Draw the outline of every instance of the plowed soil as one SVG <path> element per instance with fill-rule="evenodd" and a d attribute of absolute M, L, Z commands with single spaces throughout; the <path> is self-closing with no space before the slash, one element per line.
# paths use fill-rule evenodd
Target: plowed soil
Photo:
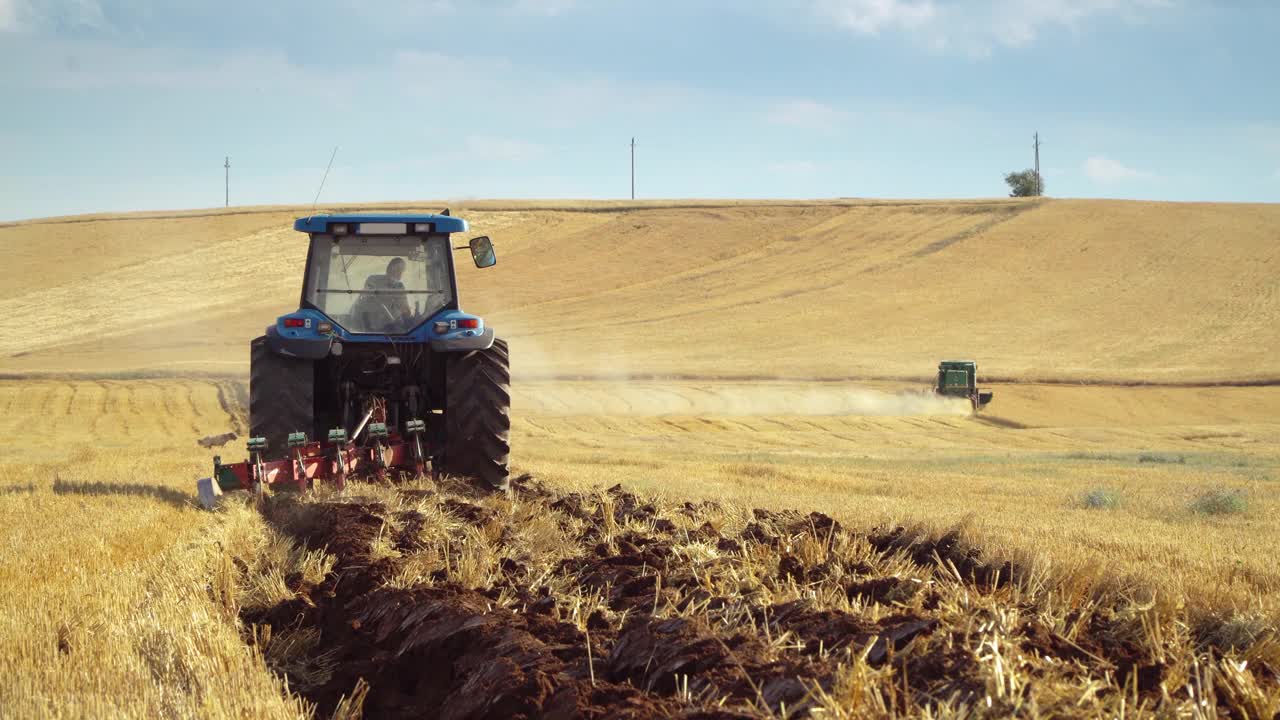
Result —
<path fill-rule="evenodd" d="M 1125 700 L 1152 708 L 1174 706 L 1189 669 L 1134 634 L 1121 609 L 1077 609 L 1056 620 L 1038 605 L 1012 565 L 988 562 L 953 535 L 926 541 L 901 528 L 855 533 L 822 513 L 756 511 L 737 520 L 713 502 L 660 505 L 615 487 L 594 495 L 556 494 L 527 477 L 516 480 L 514 498 L 497 500 L 421 489 L 386 499 L 275 499 L 264 510 L 273 525 L 300 543 L 333 554 L 337 563 L 321 585 L 286 578 L 295 597 L 271 607 L 245 609 L 240 613 L 250 639 L 293 632 L 318 639 L 304 657 L 276 667 L 326 717 L 363 684 L 365 717 L 505 718 L 802 716 L 837 705 L 855 714 L 981 707 L 998 715 L 1031 708 L 1063 710 L 1082 696 L 1096 709 Z M 531 552 L 529 538 L 507 522 L 535 517 L 562 541 L 550 552 Z M 407 565 L 439 548 L 437 568 L 414 584 L 403 581 Z M 478 578 L 467 542 L 484 544 L 491 551 Z M 1275 693 L 1275 671 L 1262 663 L 1253 679 Z"/>

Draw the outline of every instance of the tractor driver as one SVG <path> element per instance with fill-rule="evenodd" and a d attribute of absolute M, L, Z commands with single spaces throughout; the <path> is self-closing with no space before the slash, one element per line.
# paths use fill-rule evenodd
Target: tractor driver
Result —
<path fill-rule="evenodd" d="M 396 257 L 388 262 L 385 274 L 370 275 L 365 281 L 365 290 L 378 291 L 367 295 L 371 307 L 381 315 L 380 321 L 398 324 L 411 318 L 411 313 L 402 279 L 407 261 L 400 257 Z"/>

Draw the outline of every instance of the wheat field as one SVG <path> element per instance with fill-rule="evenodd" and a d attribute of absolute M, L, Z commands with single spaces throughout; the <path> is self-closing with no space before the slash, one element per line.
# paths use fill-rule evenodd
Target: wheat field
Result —
<path fill-rule="evenodd" d="M 501 265 L 486 272 L 463 266 L 459 279 L 464 306 L 491 319 L 510 339 L 526 375 L 692 375 L 712 377 L 926 378 L 942 357 L 973 356 L 992 379 L 1196 383 L 1280 378 L 1280 272 L 1280 206 L 1133 202 L 1000 200 L 959 202 L 655 203 L 473 204 L 451 209 L 497 242 Z M 0 241 L 11 255 L 0 297 L 10 310 L 0 321 L 0 371 L 128 372 L 144 369 L 243 373 L 245 342 L 277 315 L 296 307 L 306 243 L 290 227 L 302 208 L 148 217 L 144 214 L 26 222 L 0 227 Z M 439 211 L 443 202 L 412 209 Z"/>
<path fill-rule="evenodd" d="M 236 423 L 219 402 L 219 387 L 211 382 L 0 382 L 0 513 L 4 542 L 0 578 L 0 717 L 296 717 L 303 710 L 242 642 L 234 623 L 235 612 L 211 590 L 232 557 L 251 558 L 260 550 L 252 523 L 220 524 L 190 503 L 190 478 L 207 469 L 209 458 L 193 440 Z"/>
<path fill-rule="evenodd" d="M 658 203 L 474 202 L 452 209 L 496 242 L 500 265 L 486 272 L 459 265 L 463 306 L 486 317 L 512 343 L 514 468 L 563 490 L 589 491 L 617 483 L 669 503 L 712 499 L 737 514 L 760 508 L 823 512 L 854 528 L 908 526 L 930 534 L 955 529 L 986 552 L 1083 587 L 1149 604 L 1200 629 L 1234 627 L 1256 646 L 1273 641 L 1280 614 L 1280 499 L 1280 354 L 1280 206 L 1003 200 L 938 202 L 698 202 Z M 291 716 L 309 713 L 235 621 L 246 598 L 289 595 L 270 581 L 273 566 L 298 553 L 245 507 L 211 515 L 193 508 L 193 487 L 217 452 L 238 459 L 239 440 L 219 451 L 199 448 L 196 438 L 242 428 L 248 340 L 297 301 L 306 244 L 290 227 L 297 208 L 248 208 L 228 211 L 58 218 L 0 226 L 6 261 L 0 276 L 0 507 L 6 551 L 0 565 L 0 716 Z M 972 356 L 996 400 L 982 415 L 920 394 L 940 359 Z"/>

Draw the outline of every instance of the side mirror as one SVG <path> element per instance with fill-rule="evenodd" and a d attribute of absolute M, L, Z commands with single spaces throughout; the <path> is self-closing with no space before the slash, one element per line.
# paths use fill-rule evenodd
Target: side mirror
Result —
<path fill-rule="evenodd" d="M 496 264 L 496 255 L 491 241 L 488 236 L 481 236 L 469 240 L 469 246 L 472 257 L 477 268 L 485 268 L 490 267 Z"/>

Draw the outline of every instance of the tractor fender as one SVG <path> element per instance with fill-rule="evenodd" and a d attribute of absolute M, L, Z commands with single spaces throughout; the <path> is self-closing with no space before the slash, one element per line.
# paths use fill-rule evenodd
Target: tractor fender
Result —
<path fill-rule="evenodd" d="M 493 345 L 495 336 L 493 328 L 485 327 L 479 336 L 463 336 L 451 338 L 437 338 L 430 340 L 430 349 L 435 352 L 456 352 L 478 350 L 487 350 Z"/>
<path fill-rule="evenodd" d="M 282 337 L 279 333 L 276 326 L 272 325 L 266 328 L 265 334 L 267 346 L 271 352 L 288 357 L 311 360 L 317 360 L 325 357 L 329 354 L 331 343 L 330 338 L 319 338 L 315 339 Z"/>

